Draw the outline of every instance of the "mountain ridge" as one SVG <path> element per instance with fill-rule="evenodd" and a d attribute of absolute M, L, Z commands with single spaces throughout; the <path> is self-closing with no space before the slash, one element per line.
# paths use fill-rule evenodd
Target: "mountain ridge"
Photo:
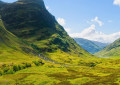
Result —
<path fill-rule="evenodd" d="M 28 4 L 32 3 L 33 5 L 33 3 L 38 4 L 43 8 L 45 8 L 44 1 L 42 0 L 19 0 L 14 3 L 23 4 Z"/>
<path fill-rule="evenodd" d="M 111 43 L 106 43 L 95 41 L 91 41 L 100 47 L 104 48 L 105 47 L 109 45 Z"/>
<path fill-rule="evenodd" d="M 86 39 L 80 38 L 74 38 L 75 41 L 82 47 L 89 52 L 93 54 L 101 50 L 102 48 L 95 44 L 91 41 Z"/>
<path fill-rule="evenodd" d="M 86 39 L 82 38 L 74 38 L 75 41 L 83 48 L 89 52 L 93 54 L 101 50 L 108 45 L 107 43 L 103 43 L 99 42 Z"/>

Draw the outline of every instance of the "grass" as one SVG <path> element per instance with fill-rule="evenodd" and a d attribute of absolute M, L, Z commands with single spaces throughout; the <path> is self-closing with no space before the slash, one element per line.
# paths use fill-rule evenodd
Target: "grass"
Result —
<path fill-rule="evenodd" d="M 13 84 L 22 85 L 57 85 L 119 85 L 119 81 L 120 75 L 119 70 L 120 72 L 120 66 L 119 62 L 120 58 L 119 59 L 111 58 L 105 59 L 107 58 L 92 58 L 94 59 L 89 58 L 86 59 L 88 60 L 80 58 L 78 61 L 81 61 L 85 63 L 94 62 L 101 62 L 96 64 L 96 66 L 92 67 L 91 67 L 88 65 L 83 64 L 79 65 L 71 65 L 69 66 L 57 64 L 47 61 L 42 61 L 46 64 L 38 66 L 36 65 L 32 62 L 31 61 L 32 65 L 30 68 L 28 68 L 21 70 L 18 71 L 13 74 L 9 74 L 1 76 L 0 79 L 0 84 L 3 85 L 15 85 Z"/>
<path fill-rule="evenodd" d="M 70 79 L 70 83 L 74 85 L 79 85 L 77 84 L 81 85 L 86 84 L 84 83 L 89 82 L 95 80 L 88 77 L 81 77 L 83 78 L 78 78 L 71 80 Z"/>

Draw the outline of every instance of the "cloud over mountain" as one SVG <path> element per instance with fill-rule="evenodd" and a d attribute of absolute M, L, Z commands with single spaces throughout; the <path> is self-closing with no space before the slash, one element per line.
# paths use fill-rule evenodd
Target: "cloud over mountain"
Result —
<path fill-rule="evenodd" d="M 66 24 L 64 19 L 62 18 L 58 18 L 57 20 L 60 25 L 64 26 Z"/>
<path fill-rule="evenodd" d="M 70 34 L 71 37 L 78 38 L 83 38 L 87 39 L 101 42 L 105 43 L 109 43 L 113 42 L 117 39 L 120 38 L 120 32 L 118 32 L 111 34 L 106 34 L 100 31 L 98 31 L 96 30 L 96 26 L 94 24 L 89 27 L 83 30 L 82 32 Z"/>

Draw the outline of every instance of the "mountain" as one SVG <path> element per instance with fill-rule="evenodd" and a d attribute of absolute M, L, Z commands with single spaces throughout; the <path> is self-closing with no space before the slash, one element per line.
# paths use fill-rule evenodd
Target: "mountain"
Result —
<path fill-rule="evenodd" d="M 89 40 L 81 38 L 74 38 L 75 41 L 83 48 L 89 52 L 93 54 L 101 50 L 103 48 L 97 45 L 93 42 Z"/>
<path fill-rule="evenodd" d="M 101 50 L 109 44 L 107 43 L 103 43 L 95 41 L 85 39 L 81 38 L 74 38 L 75 41 L 83 48 L 89 52 L 93 54 Z"/>
<path fill-rule="evenodd" d="M 95 54 L 98 56 L 120 56 L 120 50 L 119 52 L 120 48 L 120 39 L 117 40 L 111 44 L 106 47 L 102 50 L 99 52 Z"/>
<path fill-rule="evenodd" d="M 7 4 L 7 3 L 0 7 L 0 13 L 7 29 L 9 31 L 18 37 L 31 44 L 32 44 L 33 47 L 37 49 L 37 51 L 43 55 L 48 56 L 52 53 L 57 53 L 56 55 L 56 59 L 63 56 L 63 57 L 64 59 L 65 55 L 64 56 L 61 53 L 64 52 L 70 55 L 78 57 L 88 57 L 92 56 L 92 55 L 79 46 L 71 37 L 69 37 L 67 33 L 62 26 L 58 24 L 58 23 L 53 15 L 49 13 L 45 7 L 43 0 L 19 0 L 19 1 L 12 3 Z M 50 58 L 55 58 L 52 55 Z M 58 53 L 61 55 L 58 57 Z"/>
<path fill-rule="evenodd" d="M 103 48 L 109 45 L 111 43 L 104 43 L 96 41 L 91 41 L 94 43 L 98 46 L 102 48 Z"/>

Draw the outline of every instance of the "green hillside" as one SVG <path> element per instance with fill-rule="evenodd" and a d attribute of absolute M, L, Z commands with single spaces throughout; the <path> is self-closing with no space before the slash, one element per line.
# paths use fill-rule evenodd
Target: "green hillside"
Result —
<path fill-rule="evenodd" d="M 17 61 L 20 62 L 20 60 L 28 59 L 28 60 L 33 56 L 35 56 L 35 52 L 36 53 L 33 48 L 28 45 L 26 45 L 23 41 L 19 39 L 14 35 L 8 31 L 6 29 L 4 26 L 4 25 L 1 19 L 0 20 L 0 62 L 5 62 L 3 63 L 7 62 L 5 63 L 10 62 L 11 63 L 15 61 L 16 63 Z"/>
<path fill-rule="evenodd" d="M 79 57 L 88 57 L 92 56 L 91 54 L 87 52 L 82 48 L 71 38 L 68 35 L 62 26 L 59 25 L 54 16 L 52 16 L 46 9 L 43 0 L 20 0 L 14 3 L 9 4 L 5 4 L 1 7 L 0 8 L 0 13 L 5 24 L 7 29 L 18 37 L 23 39 L 24 40 L 28 42 L 41 53 L 44 55 L 53 59 L 56 58 L 60 59 L 60 58 L 62 59 L 66 56 L 61 55 L 61 58 L 60 55 L 58 57 L 58 53 L 60 54 L 63 52 L 67 53 L 67 55 Z M 56 57 L 51 56 L 51 54 L 55 53 L 54 56 Z"/>
<path fill-rule="evenodd" d="M 40 58 L 37 57 L 33 54 L 35 54 L 34 49 L 29 46 L 29 43 L 28 46 L 25 42 L 18 38 L 10 32 L 6 30 L 6 29 L 2 21 L 1 19 L 0 22 L 0 85 L 17 85 L 42 85 L 46 84 L 51 85 L 56 84 L 69 85 L 73 83 L 74 85 L 74 79 L 80 78 L 84 80 L 80 83 L 82 84 L 86 83 L 93 80 L 94 79 L 89 79 L 89 77 L 83 78 L 85 77 L 77 77 L 77 74 L 80 75 L 82 74 L 78 73 L 84 70 L 79 71 L 74 73 L 74 70 L 72 70 L 77 68 L 75 66 L 79 65 L 84 66 L 81 68 L 85 70 L 86 72 L 87 68 L 96 66 L 98 60 L 100 60 L 99 63 L 102 59 L 95 60 L 95 57 L 83 57 L 85 58 L 78 57 L 74 57 L 64 52 L 63 51 L 61 55 L 61 51 L 56 52 L 58 58 L 59 57 L 64 56 L 64 61 L 61 58 L 61 62 L 63 62 L 65 61 L 72 64 L 71 65 L 69 68 L 69 65 L 65 64 L 60 64 L 53 62 L 55 61 L 48 62 L 50 61 L 45 61 Z M 55 56 L 54 53 L 49 54 L 52 56 Z M 77 85 L 80 82 L 76 82 Z M 70 79 L 70 81 L 69 81 L 66 79 Z M 79 67 L 76 69 L 79 70 Z M 55 60 L 57 61 L 57 57 Z M 72 59 L 72 60 L 70 59 L 71 57 Z M 86 68 L 83 67 L 85 66 Z M 60 62 L 60 59 L 59 60 Z"/>
<path fill-rule="evenodd" d="M 117 40 L 105 48 L 101 51 L 97 53 L 96 54 L 96 55 L 101 56 L 118 56 L 116 57 L 120 56 L 120 51 L 119 53 L 120 47 L 120 39 Z"/>
<path fill-rule="evenodd" d="M 102 48 L 102 47 L 97 46 L 95 43 L 89 40 L 80 38 L 74 38 L 75 41 L 83 48 L 89 52 L 93 54 L 103 49 Z"/>

